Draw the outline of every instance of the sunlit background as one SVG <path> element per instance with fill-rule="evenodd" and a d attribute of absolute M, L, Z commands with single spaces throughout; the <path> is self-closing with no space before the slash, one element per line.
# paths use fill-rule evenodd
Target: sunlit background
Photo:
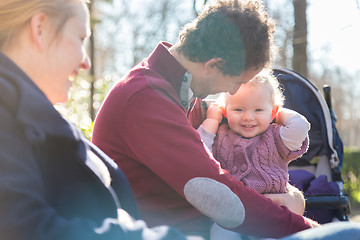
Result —
<path fill-rule="evenodd" d="M 107 92 L 115 82 L 133 66 L 138 63 L 151 52 L 160 41 L 176 42 L 179 31 L 184 24 L 195 18 L 194 3 L 196 11 L 201 11 L 205 0 L 134 0 L 130 1 L 120 0 L 93 0 L 91 9 L 92 17 L 94 49 L 88 49 L 94 53 L 94 76 L 83 75 L 79 77 L 73 89 L 71 99 L 66 106 L 59 107 L 66 116 L 88 132 L 90 138 L 92 122 Z M 357 0 L 296 0 L 307 2 L 307 17 L 308 43 L 307 50 L 309 78 L 319 89 L 326 83 L 331 84 L 333 96 L 333 103 L 338 119 L 338 126 L 346 146 L 360 147 L 360 127 L 357 123 L 360 119 L 360 108 L 358 107 L 360 99 L 360 66 L 359 62 L 360 52 L 360 10 Z M 280 53 L 273 66 L 292 68 L 291 61 L 293 57 L 292 40 L 292 35 L 294 27 L 294 13 L 293 0 L 266 0 L 265 3 L 268 8 L 269 15 L 277 21 L 276 38 L 276 43 L 284 53 Z M 93 111 L 92 115 L 83 114 L 92 107 Z M 94 90 L 90 91 L 92 85 Z"/>
<path fill-rule="evenodd" d="M 350 72 L 348 73 L 359 75 L 360 66 L 359 62 L 360 58 L 360 9 L 356 0 L 345 0 L 341 1 L 333 0 L 311 0 L 308 7 L 309 29 L 309 41 L 310 45 L 309 52 L 311 54 L 313 63 L 315 66 L 317 61 L 321 62 L 330 66 L 338 66 Z"/>

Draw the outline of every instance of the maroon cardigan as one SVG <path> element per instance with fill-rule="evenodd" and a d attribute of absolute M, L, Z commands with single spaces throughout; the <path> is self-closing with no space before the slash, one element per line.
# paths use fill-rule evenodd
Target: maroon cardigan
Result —
<path fill-rule="evenodd" d="M 301 216 L 291 213 L 286 207 L 279 207 L 263 196 L 244 186 L 242 182 L 236 180 L 226 171 L 221 169 L 219 164 L 205 148 L 197 132 L 190 123 L 186 111 L 180 103 L 179 96 L 182 78 L 186 71 L 166 49 L 172 45 L 164 42 L 159 44 L 152 54 L 135 67 L 120 81 L 116 84 L 105 100 L 96 118 L 93 135 L 93 142 L 114 159 L 127 176 L 134 191 L 139 206 L 140 218 L 145 220 L 149 226 L 165 224 L 177 227 L 184 232 L 209 232 L 210 220 L 186 201 L 184 193 L 184 186 L 190 180 L 197 177 L 204 177 L 213 179 L 228 186 L 241 200 L 245 208 L 246 216 L 244 222 L 234 230 L 247 234 L 272 237 L 281 237 L 310 227 L 309 223 Z M 201 114 L 196 113 L 197 107 L 193 113 L 191 122 L 197 125 L 201 122 L 198 118 Z"/>

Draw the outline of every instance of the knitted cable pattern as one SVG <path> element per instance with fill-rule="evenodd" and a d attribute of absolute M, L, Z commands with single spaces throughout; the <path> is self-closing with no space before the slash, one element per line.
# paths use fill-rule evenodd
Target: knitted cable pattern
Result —
<path fill-rule="evenodd" d="M 253 138 L 247 139 L 242 137 L 231 131 L 228 124 L 222 124 L 219 129 L 213 145 L 213 152 L 214 156 L 220 163 L 222 167 L 228 171 L 239 180 L 243 181 L 244 184 L 260 193 L 282 193 L 286 192 L 286 188 L 288 181 L 288 163 L 304 154 L 307 150 L 308 146 L 308 136 L 304 141 L 300 149 L 296 151 L 290 151 L 284 144 L 280 136 L 280 126 L 276 124 L 270 125 L 266 132 Z"/>

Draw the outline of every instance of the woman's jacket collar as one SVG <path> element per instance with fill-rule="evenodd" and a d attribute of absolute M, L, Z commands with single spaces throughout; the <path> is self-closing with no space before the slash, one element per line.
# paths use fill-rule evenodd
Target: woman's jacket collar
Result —
<path fill-rule="evenodd" d="M 13 114 L 15 119 L 19 125 L 24 127 L 26 137 L 31 141 L 43 141 L 47 135 L 55 135 L 61 137 L 80 139 L 81 135 L 75 126 L 70 125 L 59 113 L 53 106 L 46 96 L 28 76 L 13 62 L 0 51 L 0 104 L 4 106 L 9 113 Z"/>

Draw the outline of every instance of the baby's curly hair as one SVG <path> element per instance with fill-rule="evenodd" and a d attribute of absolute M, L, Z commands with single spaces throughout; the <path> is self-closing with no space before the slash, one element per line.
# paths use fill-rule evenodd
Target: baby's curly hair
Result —
<path fill-rule="evenodd" d="M 272 106 L 276 106 L 283 107 L 285 99 L 285 97 L 283 94 L 283 89 L 278 80 L 273 74 L 273 73 L 272 69 L 266 68 L 265 68 L 252 79 L 246 83 L 245 84 L 249 86 L 263 86 L 270 91 L 271 101 Z M 216 103 L 221 107 L 225 109 L 226 109 L 229 99 L 231 95 L 227 92 L 225 93 L 221 93 L 218 97 Z"/>
<path fill-rule="evenodd" d="M 283 90 L 277 78 L 273 75 L 273 71 L 270 69 L 265 68 L 258 74 L 252 79 L 248 82 L 245 84 L 252 85 L 262 85 L 266 87 L 270 92 L 272 98 L 272 102 L 273 106 L 277 105 L 278 106 L 283 107 L 285 98 L 283 94 Z"/>
<path fill-rule="evenodd" d="M 255 69 L 260 69 L 269 65 L 274 48 L 273 43 L 273 35 L 275 30 L 275 26 L 273 22 L 268 16 L 265 10 L 263 3 L 257 0 L 219 0 L 214 4 L 209 6 L 192 22 L 184 26 L 179 36 L 180 42 L 178 50 L 191 61 L 196 62 L 205 62 L 213 58 L 221 58 L 223 61 L 216 66 L 222 70 L 225 75 L 236 76 L 240 75 L 244 70 Z"/>

